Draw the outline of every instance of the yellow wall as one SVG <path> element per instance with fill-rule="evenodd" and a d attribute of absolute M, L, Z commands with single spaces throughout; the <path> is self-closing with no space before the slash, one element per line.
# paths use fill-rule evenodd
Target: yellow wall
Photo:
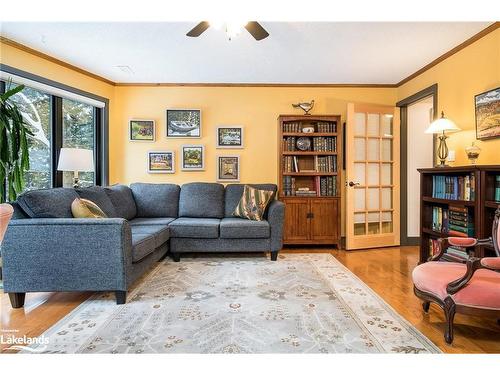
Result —
<path fill-rule="evenodd" d="M 480 93 L 500 86 L 500 28 L 484 37 L 398 88 L 397 93 L 399 101 L 433 84 L 438 83 L 438 106 L 439 114 L 443 109 L 447 117 L 454 121 L 463 131 L 451 134 L 447 142 L 450 150 L 456 150 L 456 161 L 449 165 L 465 165 L 469 164 L 465 151 L 465 147 L 469 146 L 473 140 L 482 150 L 478 163 L 483 164 L 500 164 L 499 150 L 500 146 L 500 138 L 486 141 L 476 141 L 475 133 L 474 96 Z"/>
<path fill-rule="evenodd" d="M 241 155 L 241 182 L 277 182 L 277 118 L 279 114 L 302 113 L 292 108 L 291 104 L 297 101 L 315 99 L 315 107 L 312 113 L 325 114 L 341 114 L 345 119 L 346 103 L 350 101 L 358 101 L 392 105 L 396 99 L 395 89 L 353 88 L 300 88 L 252 87 L 116 87 L 116 120 L 111 129 L 111 162 L 110 181 L 127 183 L 139 181 L 184 183 L 190 181 L 216 181 L 216 155 Z M 202 139 L 173 139 L 165 137 L 165 112 L 166 108 L 193 108 L 202 110 Z M 147 174 L 147 150 L 174 150 L 176 154 L 176 173 L 171 175 L 167 174 Z M 206 145 L 205 172 L 181 172 L 180 150 L 182 144 L 195 144 Z M 244 125 L 244 149 L 216 149 L 216 127 L 222 125 Z M 156 120 L 156 142 L 128 142 L 128 119 L 135 118 Z"/>

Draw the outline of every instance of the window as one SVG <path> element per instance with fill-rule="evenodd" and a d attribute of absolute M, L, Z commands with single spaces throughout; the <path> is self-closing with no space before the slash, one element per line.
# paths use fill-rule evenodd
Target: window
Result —
<path fill-rule="evenodd" d="M 28 141 L 30 152 L 30 169 L 26 174 L 26 190 L 55 187 L 72 186 L 73 172 L 63 172 L 57 171 L 57 160 L 61 147 L 93 149 L 94 153 L 95 172 L 80 172 L 79 177 L 81 186 L 99 185 L 107 182 L 104 169 L 103 156 L 104 148 L 102 148 L 107 99 L 92 96 L 86 97 L 79 92 L 66 91 L 67 87 L 39 77 L 40 81 L 32 80 L 33 75 L 23 72 L 29 79 L 22 76 L 18 77 L 19 71 L 13 68 L 9 68 L 15 72 L 17 78 L 14 82 L 24 83 L 25 88 L 11 99 L 18 105 L 24 118 L 35 135 L 29 137 Z M 13 82 L 9 87 L 2 67 L 0 85 L 0 92 L 16 86 Z M 54 84 L 54 87 L 44 83 L 44 81 Z"/>

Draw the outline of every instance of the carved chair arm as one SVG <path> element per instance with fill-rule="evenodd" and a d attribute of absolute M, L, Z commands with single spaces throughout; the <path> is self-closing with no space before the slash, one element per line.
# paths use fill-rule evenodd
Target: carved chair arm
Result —
<path fill-rule="evenodd" d="M 471 279 L 476 271 L 479 269 L 487 269 L 493 271 L 500 271 L 500 258 L 488 257 L 490 258 L 476 258 L 472 257 L 467 260 L 466 265 L 467 267 L 465 275 L 458 279 L 453 281 L 448 284 L 446 289 L 449 294 L 454 294 L 464 288 Z"/>

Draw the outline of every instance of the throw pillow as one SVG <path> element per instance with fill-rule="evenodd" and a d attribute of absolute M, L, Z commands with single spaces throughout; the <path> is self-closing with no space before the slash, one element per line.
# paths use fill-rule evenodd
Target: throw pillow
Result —
<path fill-rule="evenodd" d="M 71 205 L 71 210 L 74 218 L 107 218 L 107 215 L 100 209 L 98 205 L 91 201 L 83 198 L 75 198 Z"/>
<path fill-rule="evenodd" d="M 274 195 L 274 191 L 264 190 L 260 190 L 247 185 L 245 184 L 243 194 L 233 214 L 235 216 L 257 221 L 263 220 L 264 214 L 268 205 L 272 199 Z"/>

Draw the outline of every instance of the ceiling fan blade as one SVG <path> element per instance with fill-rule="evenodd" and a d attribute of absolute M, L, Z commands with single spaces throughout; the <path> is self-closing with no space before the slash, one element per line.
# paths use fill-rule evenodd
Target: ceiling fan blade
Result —
<path fill-rule="evenodd" d="M 197 37 L 199 36 L 209 28 L 209 22 L 205 21 L 203 21 L 198 24 L 186 34 L 187 36 L 192 37 Z"/>
<path fill-rule="evenodd" d="M 258 41 L 263 39 L 269 36 L 269 34 L 258 22 L 253 21 L 249 22 L 245 25 L 246 30 Z"/>

